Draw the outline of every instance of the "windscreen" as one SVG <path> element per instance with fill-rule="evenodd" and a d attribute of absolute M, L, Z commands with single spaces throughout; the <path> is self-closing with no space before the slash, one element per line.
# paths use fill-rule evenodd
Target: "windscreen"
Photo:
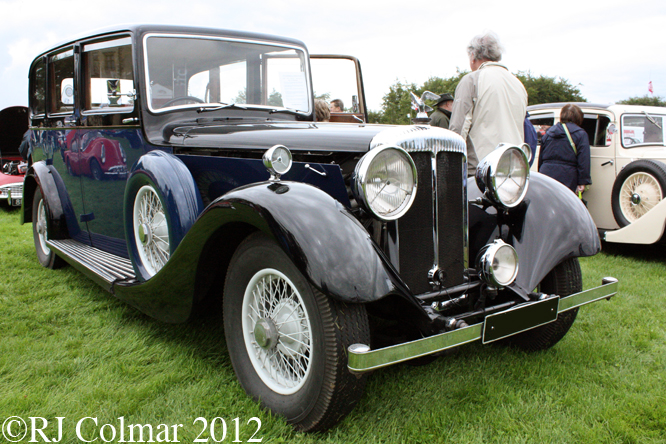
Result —
<path fill-rule="evenodd" d="M 153 110 L 164 110 L 175 107 L 210 107 L 235 104 L 256 107 L 285 108 L 295 111 L 309 113 L 311 102 L 307 61 L 303 49 L 273 44 L 233 40 L 210 37 L 149 35 L 145 42 L 148 99 L 149 107 Z"/>

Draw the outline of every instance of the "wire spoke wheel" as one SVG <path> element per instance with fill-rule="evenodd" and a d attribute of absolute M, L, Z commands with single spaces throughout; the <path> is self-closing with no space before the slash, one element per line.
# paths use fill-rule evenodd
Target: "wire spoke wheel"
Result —
<path fill-rule="evenodd" d="M 645 172 L 639 172 L 631 175 L 623 182 L 620 194 L 620 204 L 623 215 L 629 222 L 633 222 L 643 216 L 663 199 L 663 193 L 660 185 L 655 177 Z"/>
<path fill-rule="evenodd" d="M 616 177 L 611 196 L 611 208 L 615 219 L 619 227 L 624 227 L 633 223 L 644 216 L 663 200 L 666 189 L 666 165 L 659 161 L 648 159 L 642 159 L 633 162 L 623 168 Z"/>
<path fill-rule="evenodd" d="M 266 385 L 276 392 L 282 394 L 292 394 L 302 387 L 310 371 L 312 350 L 310 320 L 302 298 L 292 282 L 282 273 L 273 269 L 264 269 L 255 274 L 248 284 L 242 306 L 243 334 L 250 359 L 258 375 Z"/>
<path fill-rule="evenodd" d="M 51 252 L 50 248 L 47 245 L 48 238 L 47 225 L 47 221 L 45 204 L 43 199 L 40 199 L 38 205 L 37 214 L 37 218 L 35 222 L 38 236 L 38 243 L 37 248 L 41 249 L 44 255 L 48 256 Z"/>
<path fill-rule="evenodd" d="M 370 344 L 370 333 L 366 308 L 361 304 L 350 304 L 337 301 L 323 294 L 313 287 L 275 240 L 259 231 L 247 237 L 237 248 L 229 264 L 224 286 L 223 312 L 226 343 L 236 376 L 247 393 L 275 414 L 282 416 L 301 431 L 321 431 L 331 427 L 347 415 L 362 396 L 366 378 L 352 375 L 347 368 L 347 348 L 354 343 Z"/>
<path fill-rule="evenodd" d="M 155 275 L 166 263 L 170 257 L 169 228 L 165 212 L 159 196 L 152 186 L 144 185 L 137 191 L 133 209 L 133 222 L 134 234 L 139 255 L 143 265 L 150 276 Z"/>
<path fill-rule="evenodd" d="M 56 255 L 54 250 L 51 250 L 48 245 L 49 236 L 48 227 L 49 215 L 48 208 L 48 204 L 42 196 L 40 188 L 37 188 L 34 193 L 32 205 L 33 239 L 37 256 L 40 263 L 43 267 L 52 269 L 59 268 L 65 265 L 65 261 Z"/>

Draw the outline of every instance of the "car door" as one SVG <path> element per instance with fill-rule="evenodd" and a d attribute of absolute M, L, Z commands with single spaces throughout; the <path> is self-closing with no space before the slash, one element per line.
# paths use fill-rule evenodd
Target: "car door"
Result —
<path fill-rule="evenodd" d="M 134 74 L 131 39 L 129 35 L 117 35 L 101 40 L 81 43 L 81 147 L 80 164 L 85 174 L 81 175 L 84 205 L 84 213 L 79 216 L 87 223 L 93 247 L 128 258 L 123 220 L 124 194 L 129 167 L 141 156 L 143 147 L 138 122 L 138 110 L 135 104 Z"/>
<path fill-rule="evenodd" d="M 616 175 L 615 145 L 618 136 L 614 130 L 618 125 L 612 112 L 601 110 L 587 110 L 583 109 L 584 113 L 583 129 L 587 132 L 590 142 L 590 156 L 592 185 L 583 193 L 583 197 L 587 202 L 587 207 L 595 222 L 597 228 L 604 229 L 618 228 L 612 213 L 611 200 L 611 194 Z"/>

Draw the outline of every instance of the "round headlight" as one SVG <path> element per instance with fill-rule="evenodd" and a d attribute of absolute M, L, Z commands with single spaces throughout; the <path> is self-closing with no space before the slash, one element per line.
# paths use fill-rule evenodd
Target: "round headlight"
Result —
<path fill-rule="evenodd" d="M 415 198 L 417 187 L 417 174 L 415 165 L 410 155 L 402 148 L 391 146 L 381 146 L 365 154 L 357 165 L 355 171 L 355 178 L 353 182 L 353 191 L 356 198 L 370 213 L 382 220 L 394 220 L 405 214 L 409 209 Z"/>
<path fill-rule="evenodd" d="M 511 145 L 500 144 L 497 148 L 482 160 L 477 167 L 476 176 L 476 182 L 480 189 L 494 202 L 507 208 L 511 208 L 520 204 L 526 195 L 529 181 L 529 164 L 525 152 L 519 147 Z"/>
<path fill-rule="evenodd" d="M 495 288 L 507 286 L 515 280 L 518 272 L 518 255 L 514 248 L 501 240 L 495 240 L 493 244 L 489 245 L 485 251 L 480 256 L 478 267 L 483 281 Z"/>
<path fill-rule="evenodd" d="M 266 167 L 273 178 L 278 178 L 289 171 L 292 165 L 292 155 L 289 149 L 282 145 L 276 145 L 264 152 L 263 159 L 264 166 Z"/>

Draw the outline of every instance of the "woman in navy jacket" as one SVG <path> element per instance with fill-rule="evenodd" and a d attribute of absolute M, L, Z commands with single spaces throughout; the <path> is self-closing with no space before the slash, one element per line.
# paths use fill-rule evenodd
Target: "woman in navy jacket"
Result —
<path fill-rule="evenodd" d="M 575 104 L 567 104 L 562 109 L 560 115 L 560 122 L 548 129 L 542 139 L 539 162 L 539 172 L 558 180 L 577 194 L 585 189 L 585 186 L 591 184 L 590 171 L 590 147 L 587 133 L 581 127 L 583 120 L 582 110 Z"/>

